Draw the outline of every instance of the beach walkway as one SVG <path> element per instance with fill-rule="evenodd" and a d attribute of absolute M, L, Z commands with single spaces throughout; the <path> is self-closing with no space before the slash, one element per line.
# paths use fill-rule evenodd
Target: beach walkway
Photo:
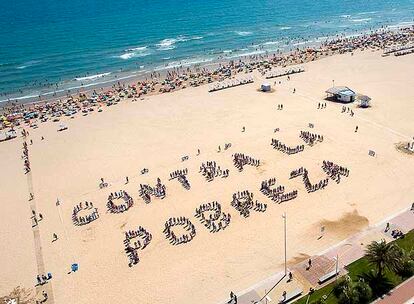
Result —
<path fill-rule="evenodd" d="M 293 278 L 290 282 L 282 271 L 266 279 L 243 291 L 236 293 L 238 297 L 238 303 L 247 304 L 257 303 L 280 302 L 285 291 L 287 295 L 297 294 L 296 299 L 308 293 L 310 288 L 318 289 L 330 283 L 340 276 L 344 275 L 348 272 L 345 267 L 365 255 L 365 246 L 374 241 L 384 239 L 388 242 L 394 240 L 389 233 L 393 229 L 399 229 L 405 234 L 414 228 L 414 211 L 408 209 L 404 209 L 398 213 L 350 237 L 331 247 L 317 255 L 309 257 L 312 261 L 312 265 L 309 269 L 308 258 L 296 264 L 289 267 L 287 273 L 292 272 Z M 390 303 L 406 303 L 413 304 L 414 277 L 398 286 L 389 296 L 375 303 L 387 304 Z M 388 232 L 385 232 L 386 223 L 389 223 L 391 228 Z M 319 280 L 328 274 L 328 279 L 321 281 Z M 292 301 L 286 301 L 287 304 Z M 337 275 L 334 274 L 338 271 Z"/>
<path fill-rule="evenodd" d="M 43 254 L 41 241 L 39 223 L 35 224 L 32 229 L 33 232 L 35 253 L 37 266 L 37 272 L 39 275 L 46 274 L 46 270 L 45 267 Z M 54 303 L 54 298 L 53 294 L 52 281 L 48 281 L 46 284 L 40 285 L 36 285 L 36 299 L 43 298 L 43 292 L 47 293 L 47 303 L 52 304 Z M 30 171 L 27 175 L 27 179 L 28 189 L 29 193 L 34 194 L 33 183 L 32 178 L 32 174 Z M 30 209 L 37 214 L 36 203 L 36 195 L 30 201 Z"/>
<path fill-rule="evenodd" d="M 387 295 L 383 298 L 379 299 L 372 303 L 379 304 L 394 304 L 398 303 L 405 304 L 414 304 L 414 297 L 413 293 L 414 289 L 414 277 L 411 277 L 410 279 L 402 283 L 395 288 Z"/>

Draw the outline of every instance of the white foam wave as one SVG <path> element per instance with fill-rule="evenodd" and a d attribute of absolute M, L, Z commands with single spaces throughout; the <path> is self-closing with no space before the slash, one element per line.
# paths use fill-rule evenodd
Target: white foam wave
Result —
<path fill-rule="evenodd" d="M 133 58 L 140 57 L 144 57 L 149 55 L 152 53 L 146 48 L 148 47 L 144 46 L 142 47 L 138 47 L 126 49 L 124 54 L 119 55 L 118 57 L 124 60 L 127 60 Z"/>
<path fill-rule="evenodd" d="M 372 18 L 362 18 L 358 19 L 350 19 L 351 22 L 359 23 L 362 22 L 366 22 L 372 20 Z"/>
<path fill-rule="evenodd" d="M 214 61 L 213 60 L 213 58 L 193 58 L 195 59 L 191 59 L 179 61 L 174 61 L 164 64 L 166 65 L 156 67 L 154 70 L 158 71 L 160 70 L 164 70 L 172 68 L 182 67 L 194 65 L 202 63 L 206 63 Z"/>
<path fill-rule="evenodd" d="M 147 49 L 147 46 L 142 46 L 144 47 L 138 47 L 126 49 L 125 52 L 131 52 L 138 51 L 142 51 Z"/>
<path fill-rule="evenodd" d="M 252 34 L 252 32 L 250 31 L 235 31 L 236 34 L 240 36 L 248 36 Z"/>
<path fill-rule="evenodd" d="M 388 28 L 392 29 L 396 29 L 405 27 L 409 27 L 414 25 L 414 22 L 412 21 L 403 21 L 405 22 L 401 22 L 393 25 L 388 26 Z"/>
<path fill-rule="evenodd" d="M 156 43 L 157 49 L 162 51 L 174 49 L 176 48 L 175 44 L 181 42 L 185 42 L 195 40 L 199 40 L 205 38 L 201 36 L 189 36 L 181 35 L 175 38 L 168 38 L 161 40 L 157 45 Z"/>
<path fill-rule="evenodd" d="M 106 72 L 108 73 L 104 73 L 88 76 L 83 77 L 75 78 L 76 81 L 92 81 L 99 78 L 102 78 L 111 74 L 110 72 Z"/>
<path fill-rule="evenodd" d="M 293 43 L 292 46 L 295 46 L 307 44 L 313 42 L 313 40 L 306 40 L 308 41 L 304 41 Z"/>
<path fill-rule="evenodd" d="M 274 45 L 279 44 L 282 42 L 280 41 L 269 41 L 262 44 L 265 45 Z"/>
<path fill-rule="evenodd" d="M 288 26 L 284 26 L 279 28 L 281 30 L 288 30 L 292 28 L 293 27 Z"/>
<path fill-rule="evenodd" d="M 340 15 L 341 18 L 350 18 L 351 16 L 352 15 L 345 14 L 344 15 Z"/>
<path fill-rule="evenodd" d="M 265 51 L 263 50 L 259 50 L 255 51 L 243 53 L 236 54 L 229 57 L 230 58 L 236 58 L 250 56 L 257 55 L 265 53 Z"/>
<path fill-rule="evenodd" d="M 376 11 L 370 11 L 366 12 L 362 12 L 356 14 L 358 15 L 363 15 L 374 14 L 378 12 Z"/>
<path fill-rule="evenodd" d="M 234 51 L 232 50 L 223 50 L 223 53 L 231 53 Z"/>
<path fill-rule="evenodd" d="M 173 38 L 162 39 L 157 45 L 158 46 L 158 50 L 170 50 L 175 48 L 174 44 L 177 42 L 177 39 Z"/>
<path fill-rule="evenodd" d="M 29 67 L 33 66 L 41 62 L 38 60 L 32 60 L 34 61 L 30 61 L 23 63 L 24 64 L 17 67 L 15 68 L 18 69 L 25 69 Z"/>

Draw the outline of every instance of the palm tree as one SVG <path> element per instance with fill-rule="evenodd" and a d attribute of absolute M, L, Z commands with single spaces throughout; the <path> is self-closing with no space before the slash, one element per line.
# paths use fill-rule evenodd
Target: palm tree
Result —
<path fill-rule="evenodd" d="M 382 274 L 380 275 L 373 270 L 370 271 L 357 276 L 369 285 L 375 297 L 379 297 L 391 290 L 393 286 L 392 282 L 386 276 Z"/>
<path fill-rule="evenodd" d="M 397 246 L 392 243 L 387 244 L 385 240 L 381 240 L 380 242 L 374 241 L 367 246 L 366 255 L 367 260 L 368 259 L 369 263 L 375 265 L 377 269 L 377 273 L 378 277 L 382 277 L 384 269 L 387 268 L 390 270 L 395 270 L 398 266 L 398 260 L 401 255 L 401 251 L 398 246 Z"/>
<path fill-rule="evenodd" d="M 350 277 L 345 277 L 347 278 L 341 280 L 336 286 L 333 291 L 338 300 L 338 303 L 343 304 L 361 304 L 370 302 L 372 296 L 372 292 L 371 288 L 365 281 L 361 279 L 358 281 L 352 281 Z"/>
<path fill-rule="evenodd" d="M 413 260 L 414 254 L 414 250 L 405 250 L 401 249 L 401 254 L 394 270 L 396 274 L 400 276 L 403 280 L 404 279 L 411 277 L 414 273 L 414 258 Z"/>

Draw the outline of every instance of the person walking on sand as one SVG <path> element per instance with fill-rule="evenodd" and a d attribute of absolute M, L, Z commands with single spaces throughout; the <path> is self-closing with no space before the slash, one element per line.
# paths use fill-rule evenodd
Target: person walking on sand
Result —
<path fill-rule="evenodd" d="M 129 179 L 127 175 L 126 177 L 126 184 L 130 183 L 129 182 Z"/>

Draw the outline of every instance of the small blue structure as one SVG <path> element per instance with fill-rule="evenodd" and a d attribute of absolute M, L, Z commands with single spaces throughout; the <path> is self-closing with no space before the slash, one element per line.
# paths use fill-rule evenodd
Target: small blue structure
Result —
<path fill-rule="evenodd" d="M 79 268 L 77 263 L 75 263 L 71 265 L 71 268 L 72 272 L 76 272 L 78 269 Z"/>

